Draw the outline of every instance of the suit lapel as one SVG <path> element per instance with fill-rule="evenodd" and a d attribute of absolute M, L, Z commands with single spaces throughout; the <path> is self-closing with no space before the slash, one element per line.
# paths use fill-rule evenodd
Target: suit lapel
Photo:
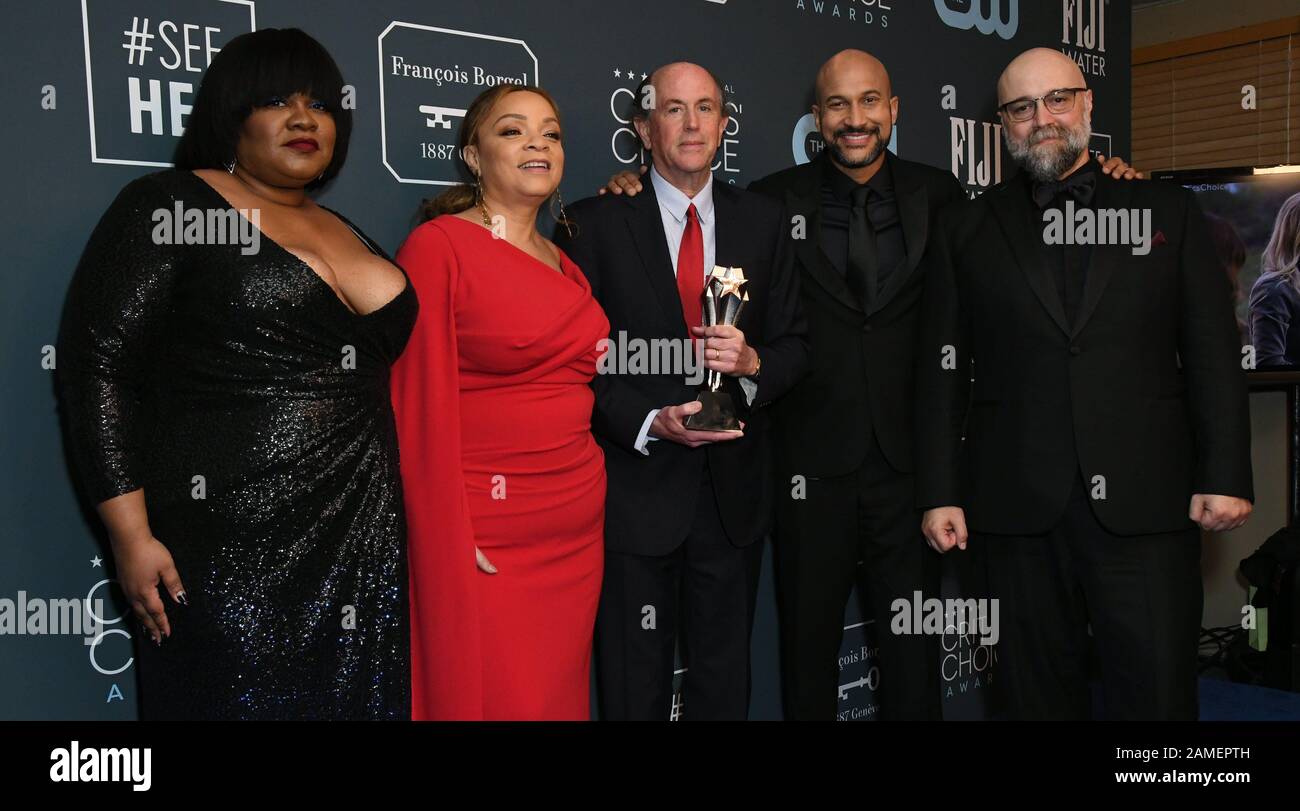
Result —
<path fill-rule="evenodd" d="M 1077 318 L 1071 337 L 1079 334 L 1094 312 L 1116 267 L 1124 261 L 1126 256 L 1131 255 L 1131 246 L 1110 244 L 1094 244 L 1090 253 L 1084 288 Z M 1114 180 L 1097 170 L 1097 187 L 1093 202 L 1093 209 L 1097 211 L 1104 209 L 1128 209 L 1132 191 L 1131 181 Z"/>
<path fill-rule="evenodd" d="M 877 296 L 870 310 L 873 313 L 883 308 L 904 284 L 914 271 L 923 255 L 928 235 L 929 216 L 928 193 L 926 185 L 917 181 L 905 162 L 888 153 L 886 159 L 891 170 L 906 253 L 905 265 L 897 269 L 882 292 Z"/>
<path fill-rule="evenodd" d="M 1042 241 L 1042 235 L 1031 230 L 1037 212 L 1022 180 L 1016 177 L 1001 188 L 989 191 L 985 195 L 998 195 L 989 200 L 989 207 L 1016 261 L 1032 289 L 1052 318 L 1064 333 L 1071 334 L 1060 296 L 1037 246 Z"/>
<path fill-rule="evenodd" d="M 715 265 L 731 266 L 735 263 L 743 263 L 744 255 L 740 250 L 742 244 L 741 235 L 735 230 L 739 219 L 739 208 L 734 196 L 734 188 L 714 178 L 712 191 L 714 212 Z M 713 268 L 705 268 L 706 275 Z"/>
<path fill-rule="evenodd" d="M 676 285 L 676 279 L 661 215 L 653 186 L 648 180 L 643 185 L 643 191 L 634 197 L 624 199 L 628 206 L 625 220 L 637 249 L 641 264 L 661 309 L 666 323 L 676 325 L 675 333 L 686 334 L 686 323 Z"/>
<path fill-rule="evenodd" d="M 803 238 L 794 240 L 796 255 L 809 276 L 838 301 L 853 310 L 863 312 L 862 305 L 849 289 L 843 276 L 835 268 L 820 247 L 821 199 L 822 172 L 828 171 L 827 158 L 823 155 L 817 159 L 805 176 L 808 181 L 800 187 L 786 190 L 785 201 L 788 214 L 792 216 L 803 216 L 806 229 Z"/>

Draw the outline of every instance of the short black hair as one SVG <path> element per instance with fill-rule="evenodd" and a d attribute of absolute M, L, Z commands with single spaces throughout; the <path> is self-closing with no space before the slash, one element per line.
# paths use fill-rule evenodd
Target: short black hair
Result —
<path fill-rule="evenodd" d="M 642 106 L 642 100 L 651 84 L 654 74 L 663 67 L 672 64 L 677 64 L 689 60 L 678 60 L 657 67 L 638 84 L 627 115 L 629 121 L 648 118 L 650 111 Z M 708 68 L 697 65 L 706 71 L 716 84 L 721 102 L 723 112 L 729 114 L 726 109 L 730 98 L 725 85 L 714 71 Z"/>
<path fill-rule="evenodd" d="M 195 98 L 185 131 L 178 144 L 174 163 L 180 169 L 223 169 L 235 156 L 235 150 L 243 123 L 254 109 L 276 96 L 287 97 L 300 92 L 322 103 L 335 120 L 336 138 L 332 159 L 320 179 L 306 185 L 309 190 L 324 185 L 338 174 L 346 158 L 352 127 L 352 112 L 342 106 L 344 82 L 337 64 L 321 44 L 302 30 L 267 28 L 235 37 L 218 52 L 207 69 Z"/>

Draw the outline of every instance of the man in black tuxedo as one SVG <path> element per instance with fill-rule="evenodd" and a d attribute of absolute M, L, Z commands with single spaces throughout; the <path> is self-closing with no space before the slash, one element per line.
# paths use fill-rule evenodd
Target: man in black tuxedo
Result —
<path fill-rule="evenodd" d="M 890 633 L 891 606 L 896 599 L 939 597 L 939 557 L 920 538 L 914 504 L 911 400 L 916 317 L 930 233 L 939 209 L 964 197 L 951 173 L 897 157 L 886 149 L 899 109 L 885 65 L 862 50 L 845 50 L 830 58 L 817 73 L 812 111 L 826 148 L 815 160 L 756 180 L 751 189 L 783 200 L 788 213 L 806 228 L 806 237 L 795 242 L 803 305 L 809 321 L 812 373 L 773 409 L 777 454 L 775 547 L 786 718 L 834 721 L 838 707 L 838 662 L 846 604 L 861 570 L 876 631 L 881 677 L 878 695 L 881 719 L 941 719 L 940 638 L 934 635 Z"/>
<path fill-rule="evenodd" d="M 1087 154 L 1093 99 L 1076 64 L 1058 51 L 1034 48 L 1013 60 L 998 82 L 999 108 L 1008 150 L 1022 172 L 969 203 L 944 212 L 935 242 L 935 261 L 925 285 L 917 363 L 918 506 L 925 509 L 922 530 L 935 550 L 966 549 L 968 529 L 987 554 L 990 593 L 1000 604 L 999 666 L 1012 717 L 1042 719 L 1089 718 L 1088 655 L 1093 642 L 1099 655 L 1105 712 L 1110 718 L 1196 719 L 1196 659 L 1202 602 L 1199 529 L 1218 532 L 1242 525 L 1250 513 L 1252 495 L 1247 398 L 1227 277 L 1217 265 L 1203 217 L 1191 193 L 1173 184 L 1116 182 L 1098 172 Z M 1092 219 L 1092 232 L 1074 226 Z"/>
<path fill-rule="evenodd" d="M 688 383 L 686 369 L 658 369 L 644 375 L 618 370 L 596 376 L 593 430 L 605 453 L 608 482 L 605 572 L 595 634 L 602 719 L 668 719 L 671 709 L 675 641 L 680 630 L 686 659 L 681 717 L 692 720 L 743 720 L 748 712 L 750 640 L 763 538 L 769 530 L 772 495 L 768 404 L 788 391 L 807 368 L 806 326 L 798 305 L 797 279 L 792 269 L 788 222 L 778 203 L 715 180 L 709 168 L 728 122 L 721 84 L 698 64 L 674 63 L 657 69 L 639 88 L 634 123 L 655 164 L 647 193 L 634 197 L 592 197 L 568 207 L 574 235 L 559 227 L 554 240 L 582 268 L 610 321 L 612 343 L 676 339 L 688 347 L 692 335 L 701 342 L 705 367 L 722 373 L 744 433 L 692 430 L 683 423 L 699 409 L 697 381 Z M 716 266 L 742 268 L 749 298 L 735 326 L 700 326 L 700 299 L 706 276 Z"/>

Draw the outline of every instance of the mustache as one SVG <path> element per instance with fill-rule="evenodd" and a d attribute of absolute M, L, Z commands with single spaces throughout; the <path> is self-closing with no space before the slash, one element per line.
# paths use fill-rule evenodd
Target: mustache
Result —
<path fill-rule="evenodd" d="M 1064 127 L 1054 124 L 1050 124 L 1036 128 L 1026 139 L 1026 143 L 1030 146 L 1036 145 L 1047 138 L 1053 137 L 1061 139 L 1067 139 L 1070 134 L 1069 130 Z"/>
<path fill-rule="evenodd" d="M 864 135 L 874 135 L 879 138 L 880 132 L 879 127 L 860 128 L 849 126 L 845 126 L 838 129 L 834 132 L 834 137 L 837 139 L 845 135 L 853 134 Z"/>

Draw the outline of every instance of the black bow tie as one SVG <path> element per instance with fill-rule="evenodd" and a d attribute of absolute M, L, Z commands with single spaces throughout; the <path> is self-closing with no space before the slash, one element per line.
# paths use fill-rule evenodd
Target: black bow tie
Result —
<path fill-rule="evenodd" d="M 1070 196 L 1078 203 L 1086 205 L 1092 201 L 1096 186 L 1096 179 L 1094 173 L 1085 171 L 1075 173 L 1063 181 L 1036 182 L 1032 189 L 1032 196 L 1039 208 L 1046 208 L 1059 196 L 1063 194 Z"/>

